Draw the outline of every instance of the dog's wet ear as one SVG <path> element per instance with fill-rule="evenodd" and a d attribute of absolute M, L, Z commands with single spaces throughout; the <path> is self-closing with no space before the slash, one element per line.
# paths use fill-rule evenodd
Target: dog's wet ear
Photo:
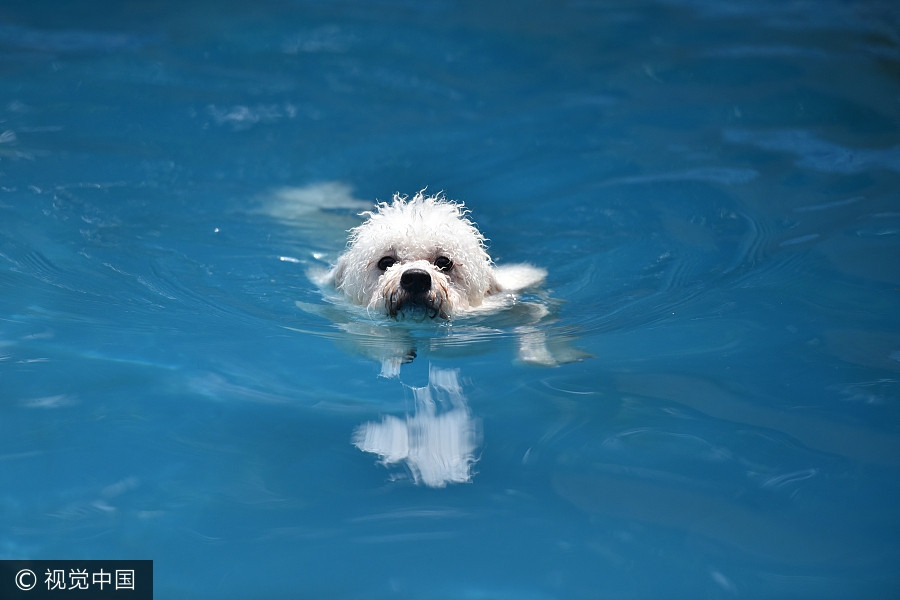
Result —
<path fill-rule="evenodd" d="M 504 289 L 498 279 L 496 274 L 493 268 L 490 273 L 487 290 L 485 292 L 485 296 L 495 294 L 500 292 Z"/>
<path fill-rule="evenodd" d="M 339 260 L 336 266 L 333 270 L 331 276 L 331 281 L 335 288 L 339 288 L 343 282 L 346 269 L 346 264 L 343 260 Z"/>

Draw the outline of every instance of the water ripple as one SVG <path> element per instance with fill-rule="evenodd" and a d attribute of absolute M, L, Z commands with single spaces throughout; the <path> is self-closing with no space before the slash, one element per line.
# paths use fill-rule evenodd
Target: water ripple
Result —
<path fill-rule="evenodd" d="M 724 139 L 729 143 L 751 145 L 766 150 L 789 153 L 797 156 L 797 165 L 803 167 L 828 173 L 851 174 L 861 173 L 875 169 L 886 169 L 900 173 L 900 145 L 887 148 L 861 149 L 848 147 L 821 139 L 809 131 L 790 129 L 767 131 L 757 131 L 737 129 L 729 129 L 724 131 Z"/>

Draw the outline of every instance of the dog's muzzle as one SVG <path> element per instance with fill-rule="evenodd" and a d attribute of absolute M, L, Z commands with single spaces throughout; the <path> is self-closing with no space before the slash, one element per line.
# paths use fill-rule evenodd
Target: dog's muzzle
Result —
<path fill-rule="evenodd" d="M 392 317 L 397 318 L 401 315 L 416 318 L 429 318 L 433 319 L 438 316 L 446 319 L 450 317 L 445 309 L 443 295 L 435 288 L 432 276 L 428 271 L 418 268 L 410 268 L 401 274 L 398 288 L 387 299 L 386 305 L 388 314 Z"/>

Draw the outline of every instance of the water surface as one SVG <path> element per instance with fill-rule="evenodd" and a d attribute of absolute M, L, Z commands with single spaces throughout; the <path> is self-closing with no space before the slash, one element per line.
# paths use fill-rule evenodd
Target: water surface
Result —
<path fill-rule="evenodd" d="M 889 2 L 668 2 L 494 3 L 96 3 L 5 2 L 0 16 L 0 558 L 153 558 L 157 598 L 833 598 L 890 597 L 898 591 L 900 299 L 898 12 Z M 417 330 L 417 358 L 388 379 L 366 348 L 384 343 L 382 322 L 354 329 L 306 275 L 333 262 L 361 205 L 426 188 L 466 202 L 498 263 L 531 262 L 550 271 L 541 301 L 554 310 L 539 332 L 586 359 L 542 368 L 517 361 L 521 338 L 510 319 L 478 320 Z M 454 469 L 427 453 L 395 460 L 360 441 L 368 425 L 458 444 Z"/>

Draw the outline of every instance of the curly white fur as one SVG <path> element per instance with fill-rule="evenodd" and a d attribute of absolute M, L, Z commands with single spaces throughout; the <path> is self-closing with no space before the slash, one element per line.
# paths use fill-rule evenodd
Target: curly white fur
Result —
<path fill-rule="evenodd" d="M 506 291 L 514 291 L 540 283 L 546 272 L 530 265 L 515 265 L 501 269 L 496 268 L 487 252 L 484 237 L 467 217 L 468 213 L 463 204 L 449 201 L 441 193 L 430 197 L 419 191 L 412 199 L 395 194 L 392 203 L 379 203 L 375 210 L 360 213 L 368 218 L 364 223 L 351 230 L 346 250 L 339 258 L 331 276 L 334 286 L 354 302 L 392 317 L 451 318 L 455 315 L 481 306 L 486 297 Z"/>

